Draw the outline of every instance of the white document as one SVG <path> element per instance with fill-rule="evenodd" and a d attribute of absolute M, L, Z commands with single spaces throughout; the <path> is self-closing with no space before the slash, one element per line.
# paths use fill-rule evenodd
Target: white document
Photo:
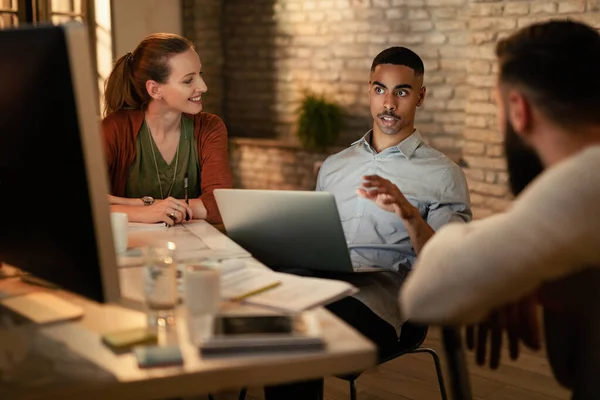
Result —
<path fill-rule="evenodd" d="M 221 259 L 227 258 L 246 257 L 251 257 L 250 253 L 207 222 L 203 220 L 201 220 L 190 223 L 182 224 L 190 233 L 199 238 L 212 250 L 218 251 L 222 254 L 229 254 L 229 257 L 222 257 Z"/>
<path fill-rule="evenodd" d="M 161 236 L 165 239 L 175 243 L 176 247 L 176 253 L 177 257 L 180 261 L 184 261 L 197 258 L 202 251 L 209 249 L 202 239 L 194 235 L 182 225 L 177 225 L 167 229 L 165 233 Z"/>
<path fill-rule="evenodd" d="M 130 223 L 128 237 L 130 247 L 125 253 L 118 255 L 118 266 L 123 267 L 143 266 L 144 262 L 140 248 L 147 246 L 159 240 L 167 240 L 175 243 L 178 262 L 186 263 L 195 262 L 207 259 L 220 260 L 235 258 L 250 257 L 249 253 L 209 224 L 204 221 L 195 221 L 190 223 L 180 224 L 167 228 L 160 224 L 140 224 Z"/>
<path fill-rule="evenodd" d="M 222 273 L 221 278 L 221 297 L 224 299 L 230 299 L 235 300 L 245 298 L 251 298 L 251 296 L 276 288 L 281 282 L 275 273 L 248 268 L 241 269 L 230 272 Z"/>
<path fill-rule="evenodd" d="M 146 223 L 130 222 L 128 224 L 128 231 L 147 231 L 166 230 L 167 226 L 163 223 L 156 223 L 150 224 Z"/>
<path fill-rule="evenodd" d="M 299 312 L 332 303 L 343 298 L 354 294 L 358 292 L 357 288 L 347 282 L 328 279 L 314 278 L 304 277 L 281 273 L 274 273 L 281 282 L 280 285 L 272 289 L 250 297 L 244 301 L 248 304 L 267 307 L 288 312 Z"/>

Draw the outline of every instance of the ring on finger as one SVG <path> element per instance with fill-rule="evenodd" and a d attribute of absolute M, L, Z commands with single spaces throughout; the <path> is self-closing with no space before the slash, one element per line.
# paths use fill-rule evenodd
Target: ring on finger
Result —
<path fill-rule="evenodd" d="M 172 211 L 169 215 L 168 213 L 168 217 L 172 220 L 175 221 L 176 219 L 175 215 Z"/>

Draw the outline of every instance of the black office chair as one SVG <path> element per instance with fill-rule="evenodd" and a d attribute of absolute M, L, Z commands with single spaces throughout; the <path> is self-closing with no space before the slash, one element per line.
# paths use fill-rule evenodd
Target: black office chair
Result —
<path fill-rule="evenodd" d="M 441 396 L 443 400 L 448 400 L 444 382 L 441 364 L 439 357 L 433 349 L 421 347 L 427 335 L 428 327 L 415 325 L 407 322 L 402 327 L 401 335 L 396 350 L 390 354 L 382 354 L 377 364 L 382 364 L 406 354 L 419 353 L 427 353 L 431 355 L 434 361 L 438 379 Z M 356 381 L 362 372 L 340 376 L 337 377 L 350 382 L 350 396 L 351 400 L 357 400 Z"/>

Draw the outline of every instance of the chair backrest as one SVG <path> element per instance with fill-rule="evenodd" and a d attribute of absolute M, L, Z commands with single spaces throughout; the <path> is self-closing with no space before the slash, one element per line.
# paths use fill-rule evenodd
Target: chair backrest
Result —
<path fill-rule="evenodd" d="M 400 342 L 411 343 L 415 343 L 417 347 L 423 343 L 427 335 L 428 331 L 428 325 L 422 325 L 414 324 L 407 320 L 402 326 L 400 338 Z"/>
<path fill-rule="evenodd" d="M 574 398 L 598 398 L 598 387 L 596 380 L 600 372 L 600 268 L 592 268 L 547 284 L 543 289 L 543 297 L 554 300 L 557 305 L 545 304 L 544 309 L 545 338 L 548 358 L 555 376 L 560 383 L 572 389 Z"/>
<path fill-rule="evenodd" d="M 400 339 L 400 343 L 413 344 L 411 347 L 420 347 L 424 341 L 427 335 L 428 331 L 428 325 L 422 325 L 414 324 L 408 321 L 403 324 L 401 331 Z"/>
<path fill-rule="evenodd" d="M 378 363 L 384 363 L 398 357 L 403 354 L 411 351 L 421 346 L 427 336 L 428 330 L 428 325 L 416 325 L 406 321 L 402 326 L 400 338 L 398 344 L 398 350 L 390 354 L 384 354 Z"/>

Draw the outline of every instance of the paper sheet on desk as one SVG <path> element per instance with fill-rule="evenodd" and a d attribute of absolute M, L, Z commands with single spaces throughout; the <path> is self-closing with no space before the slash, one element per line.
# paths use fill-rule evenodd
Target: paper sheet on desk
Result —
<path fill-rule="evenodd" d="M 128 236 L 130 249 L 119 257 L 118 263 L 120 267 L 131 267 L 143 265 L 142 253 L 138 248 L 146 246 L 158 240 L 168 240 L 175 243 L 178 261 L 186 263 L 207 259 L 220 260 L 232 258 L 241 258 L 251 256 L 248 252 L 204 221 L 195 221 L 189 223 L 179 224 L 169 228 L 161 228 L 153 224 L 133 224 Z M 143 226 L 138 230 L 137 225 Z"/>
<path fill-rule="evenodd" d="M 237 269 L 221 272 L 220 282 L 221 280 L 221 298 L 226 299 L 238 300 L 250 296 L 255 296 L 257 293 L 272 290 L 280 284 L 281 282 L 277 274 L 268 271 L 245 267 Z"/>
<path fill-rule="evenodd" d="M 267 291 L 248 298 L 243 302 L 253 305 L 266 307 L 288 312 L 299 312 L 323 305 L 329 304 L 358 292 L 357 288 L 346 282 L 328 279 L 303 277 L 281 273 L 273 273 L 282 282 L 279 286 Z"/>
<path fill-rule="evenodd" d="M 177 225 L 167 229 L 163 235 L 164 238 L 175 243 L 177 258 L 181 260 L 189 259 L 195 257 L 198 252 L 205 250 L 209 248 L 200 237 L 194 236 L 184 225 Z"/>
<path fill-rule="evenodd" d="M 194 222 L 179 224 L 167 229 L 163 236 L 177 245 L 177 256 L 179 260 L 183 262 L 196 261 L 208 258 L 219 260 L 228 258 L 249 257 L 250 253 L 221 233 L 204 221 L 194 221 Z"/>
<path fill-rule="evenodd" d="M 248 257 L 248 254 L 243 252 L 237 252 L 228 250 L 214 249 L 204 249 L 198 250 L 188 251 L 182 254 L 178 254 L 178 260 L 182 263 L 193 263 L 208 259 L 217 261 L 235 258 L 241 258 Z M 131 249 L 131 250 L 118 256 L 118 267 L 123 268 L 140 267 L 144 265 L 145 263 L 140 249 Z"/>
<path fill-rule="evenodd" d="M 166 230 L 167 228 L 164 223 L 155 223 L 151 224 L 145 223 L 129 222 L 128 225 L 128 231 L 147 231 Z"/>

